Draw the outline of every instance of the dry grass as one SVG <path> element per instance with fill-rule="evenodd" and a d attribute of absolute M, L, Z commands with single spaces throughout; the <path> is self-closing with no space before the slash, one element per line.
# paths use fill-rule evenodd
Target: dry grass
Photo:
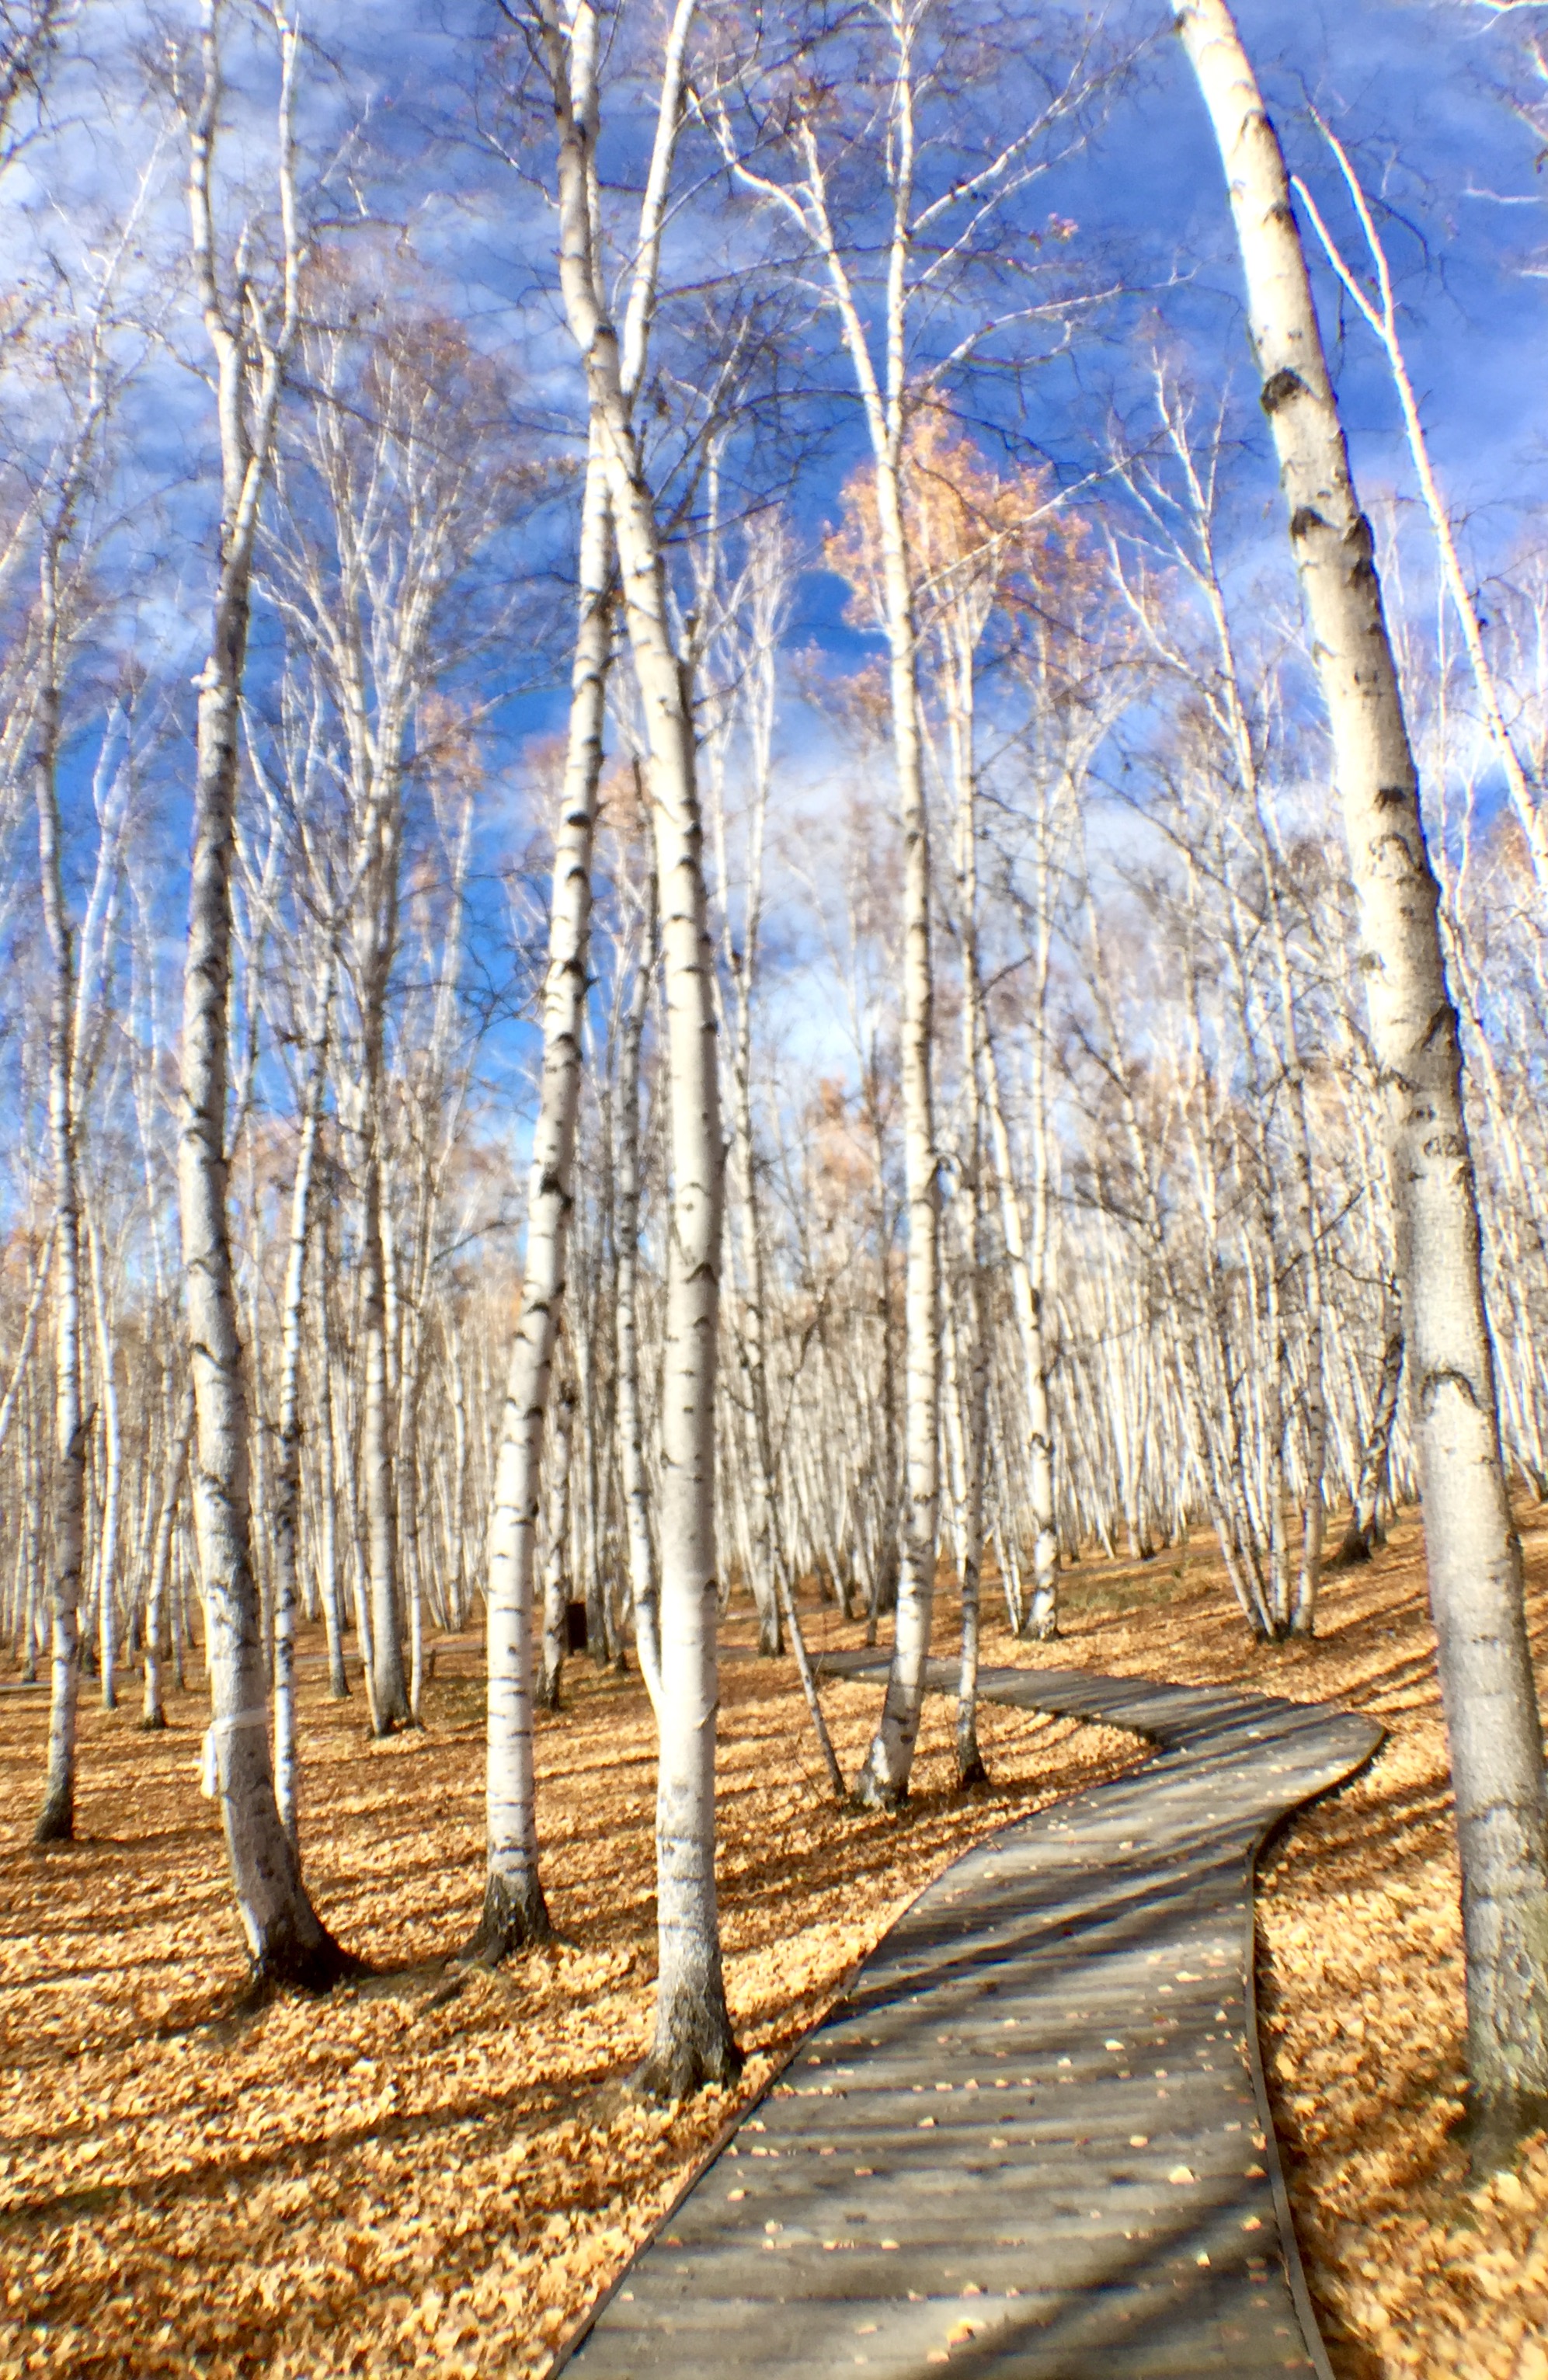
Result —
<path fill-rule="evenodd" d="M 217 1832 L 197 1789 L 198 1699 L 177 1699 L 166 1737 L 140 1737 L 131 1714 L 86 1721 L 79 1846 L 41 1858 L 26 1847 L 42 1767 L 42 1697 L 0 1695 L 5 2052 L 0 2151 L 0 2374 L 536 2373 L 717 2135 L 907 1900 L 955 1852 L 993 1826 L 1131 1762 L 1132 1739 L 986 1708 L 982 1731 L 995 1788 L 964 1804 L 951 1794 L 948 1708 L 929 1705 L 914 1799 L 901 1819 L 843 1817 L 828 1806 L 790 1667 L 755 1661 L 737 1624 L 723 1675 L 721 1872 L 729 1993 L 749 2064 L 742 2088 L 669 2112 L 641 2108 L 621 2087 L 647 2038 L 652 1964 L 649 1714 L 639 1686 L 574 1665 L 572 1707 L 540 1730 L 541 1817 L 559 1944 L 432 2006 L 441 1959 L 471 1927 L 480 1893 L 481 1691 L 471 1654 L 443 1655 L 423 1735 L 369 1746 L 359 1702 L 337 1708 L 309 1682 L 304 1696 L 309 1882 L 336 1931 L 382 1972 L 362 1988 L 231 2018 L 242 1969 Z M 1448 2129 L 1457 2112 L 1461 1996 L 1445 1762 L 1415 1532 L 1408 1527 L 1371 1570 L 1329 1584 L 1319 1643 L 1266 1655 L 1248 1645 L 1203 1547 L 1140 1567 L 1091 1563 L 1069 1578 L 1062 1661 L 1334 1699 L 1373 1711 L 1392 1731 L 1376 1767 L 1296 1826 L 1272 1856 L 1262 1892 L 1261 1976 L 1270 2062 L 1302 2238 L 1339 2372 L 1353 2380 L 1420 2371 L 1548 2378 L 1548 2153 L 1538 2143 L 1516 2179 L 1472 2194 Z M 853 1773 L 876 1709 L 874 1686 L 825 1688 L 841 1756 Z M 855 1642 L 830 1611 L 811 1615 L 816 1641 Z M 1548 1582 L 1548 1533 L 1528 1541 L 1535 1579 Z M 991 1629 L 987 1658 L 1033 1658 Z"/>

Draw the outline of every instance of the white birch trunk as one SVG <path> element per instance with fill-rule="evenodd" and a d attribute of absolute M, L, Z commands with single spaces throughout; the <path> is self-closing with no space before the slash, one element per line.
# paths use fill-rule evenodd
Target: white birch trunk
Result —
<path fill-rule="evenodd" d="M 1494 1357 L 1483 1305 L 1477 1200 L 1462 1103 L 1459 1034 L 1444 969 L 1435 880 L 1426 847 L 1415 771 L 1373 560 L 1373 537 L 1356 499 L 1280 149 L 1226 0 L 1183 0 L 1175 16 L 1220 145 L 1244 267 L 1252 331 L 1330 725 L 1357 894 L 1373 1044 L 1385 1084 L 1412 1410 L 1423 1492 L 1426 1553 L 1456 1792 L 1468 1979 L 1469 2070 L 1476 2113 L 1487 2137 L 1548 2096 L 1548 1821 L 1540 1720 L 1523 1611 L 1520 1561 L 1501 1462 Z"/>
<path fill-rule="evenodd" d="M 210 653 L 200 677 L 189 918 L 184 991 L 178 1175 L 182 1244 L 196 1420 L 194 1504 L 213 1715 L 207 1742 L 255 1985 L 290 1982 L 324 1989 L 354 1966 L 314 1913 L 275 1801 L 270 1754 L 268 1697 L 251 1552 L 248 1412 L 227 1212 L 227 1031 L 239 706 L 249 617 L 252 557 L 260 502 L 270 462 L 284 356 L 293 338 L 299 252 L 294 224 L 291 125 L 297 39 L 283 10 L 276 9 L 284 76 L 280 112 L 280 181 L 286 236 L 284 321 L 253 366 L 250 319 L 227 322 L 216 277 L 211 176 L 221 91 L 217 0 L 207 0 L 203 23 L 201 98 L 190 127 L 189 199 L 195 263 L 216 366 L 223 472 L 220 560 Z"/>
<path fill-rule="evenodd" d="M 544 1620 L 541 1657 L 540 1699 L 545 1708 L 559 1709 L 572 1586 L 570 1561 L 571 1512 L 571 1467 L 575 1401 L 574 1389 L 566 1383 L 556 1394 L 549 1454 L 547 1538 L 544 1565 Z"/>
<path fill-rule="evenodd" d="M 179 1419 L 166 1460 L 162 1502 L 152 1544 L 144 1626 L 144 1681 L 141 1728 L 148 1731 L 163 1730 L 166 1725 L 162 1680 L 162 1645 L 175 1532 L 179 1500 L 194 1424 L 194 1396 L 190 1379 L 182 1398 Z"/>
<path fill-rule="evenodd" d="M 636 1297 L 640 1189 L 639 1131 L 641 1045 L 657 958 L 657 916 L 654 874 L 649 872 L 646 890 L 647 908 L 635 979 L 622 1026 L 614 1100 L 613 1138 L 616 1193 L 616 1253 L 615 1304 L 618 1439 L 632 1602 L 640 1667 L 654 1707 L 659 1709 L 660 1669 L 659 1585 L 649 1511 L 641 1404 Z"/>
<path fill-rule="evenodd" d="M 97 1626 L 101 1704 L 103 1710 L 116 1710 L 118 1520 L 122 1490 L 123 1439 L 115 1356 L 106 1295 L 100 1231 L 89 1208 L 84 1216 L 92 1300 L 98 1394 L 103 1416 L 103 1502 L 99 1526 Z"/>
<path fill-rule="evenodd" d="M 320 995 L 320 1019 L 304 1091 L 301 1125 L 292 1194 L 289 1237 L 281 1305 L 281 1368 L 279 1407 L 279 1462 L 273 1494 L 272 1530 L 274 1592 L 273 1686 L 273 1759 L 276 1798 L 281 1818 L 293 1847 L 298 1847 L 298 1761 L 296 1718 L 295 1641 L 302 1422 L 300 1402 L 303 1304 L 311 1217 L 311 1188 L 326 1079 L 330 1015 L 333 995 L 333 952 Z"/>
<path fill-rule="evenodd" d="M 81 1402 L 80 1208 L 72 1093 L 74 1075 L 74 953 L 64 888 L 56 775 L 59 732 L 57 548 L 45 559 L 42 585 L 43 682 L 39 688 L 33 767 L 42 902 L 52 965 L 48 1062 L 50 1156 L 53 1174 L 54 1408 L 51 1694 L 47 1772 L 42 1804 L 33 1834 L 39 1845 L 73 1839 L 79 1665 L 79 1605 L 85 1517 L 85 1438 Z"/>
<path fill-rule="evenodd" d="M 511 1354 L 490 1519 L 488 1561 L 487 1881 L 483 1913 L 468 1954 L 491 1963 L 550 1930 L 539 1878 L 532 1746 L 532 1600 L 544 1427 L 563 1298 L 576 1123 L 579 1108 L 591 899 L 591 868 L 611 634 L 611 561 L 606 479 L 594 438 L 587 468 L 581 531 L 579 618 L 573 666 L 569 735 L 553 863 L 538 1113 L 534 1133 L 520 1310 Z"/>
<path fill-rule="evenodd" d="M 722 1173 L 712 966 L 691 700 L 670 627 L 662 544 L 631 416 L 617 334 L 604 307 L 588 188 L 595 137 L 595 16 L 589 5 L 577 6 L 567 44 L 554 0 L 538 0 L 559 127 L 561 277 L 566 313 L 583 361 L 612 510 L 625 618 L 646 723 L 662 940 L 671 1102 L 671 1181 L 662 1426 L 659 1751 L 657 1813 L 659 1973 L 655 2043 L 635 2081 L 650 2095 L 675 2100 L 707 2082 L 728 2082 L 741 2068 L 723 1993 L 715 1873 L 715 1775 L 718 1586 L 715 1534 L 715 1403 Z M 692 0 L 680 0 L 669 36 L 652 179 L 675 143 Z"/>

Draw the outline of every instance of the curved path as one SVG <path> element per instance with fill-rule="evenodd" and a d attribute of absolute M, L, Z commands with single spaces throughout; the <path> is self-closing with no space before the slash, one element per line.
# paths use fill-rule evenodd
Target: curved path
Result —
<path fill-rule="evenodd" d="M 1136 1730 L 1161 1748 L 1143 1767 L 1000 1830 L 949 1867 L 894 1925 L 763 2100 L 744 2118 L 602 2303 L 568 2358 L 579 2380 L 719 2380 L 730 2374 L 925 2380 L 939 2366 L 994 2380 L 1193 2380 L 1193 2375 L 1331 2374 L 1301 2271 L 1264 2087 L 1252 1994 L 1252 1868 L 1260 1845 L 1283 1816 L 1348 1779 L 1383 1740 L 1377 1725 L 1333 1707 L 1055 1670 L 988 1669 L 980 1679 L 984 1699 Z M 866 1654 L 828 1657 L 827 1672 L 852 1676 L 887 1665 Z M 935 1662 L 931 1689 L 954 1691 L 953 1669 Z"/>

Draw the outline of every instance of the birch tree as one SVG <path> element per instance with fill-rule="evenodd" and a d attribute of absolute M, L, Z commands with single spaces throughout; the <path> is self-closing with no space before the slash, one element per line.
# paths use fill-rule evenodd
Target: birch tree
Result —
<path fill-rule="evenodd" d="M 295 22 L 279 5 L 267 14 L 279 57 L 274 165 L 279 233 L 277 279 L 266 288 L 254 273 L 249 233 L 227 264 L 221 252 L 214 179 L 222 100 L 224 9 L 220 0 L 205 0 L 196 56 L 175 62 L 188 144 L 187 198 L 195 284 L 212 360 L 221 459 L 220 531 L 210 652 L 200 676 L 194 791 L 194 834 L 184 998 L 178 1173 L 184 1272 L 196 1415 L 193 1489 L 212 1708 L 205 1767 L 220 1803 L 231 1871 L 256 1983 L 326 1988 L 355 1966 L 315 1913 L 275 1798 L 249 1507 L 248 1408 L 227 1203 L 227 999 L 231 970 L 234 821 L 239 764 L 239 718 L 260 506 L 272 464 L 284 370 L 297 334 L 305 239 L 297 207 L 294 119 L 300 42 Z"/>
<path fill-rule="evenodd" d="M 553 99 L 558 141 L 561 285 L 567 321 L 585 368 L 590 419 L 604 467 L 618 558 L 623 613 L 645 717 L 668 1023 L 671 1161 L 660 1512 L 660 1738 L 657 1807 L 659 1978 L 654 2046 L 635 2079 L 642 2091 L 668 2100 L 733 2077 L 742 2063 L 731 2032 L 721 1970 L 715 1872 L 715 1713 L 718 1700 L 715 1512 L 715 1393 L 722 1182 L 716 1028 L 691 698 L 669 613 L 662 534 L 632 412 L 629 319 L 622 341 L 608 308 L 592 197 L 598 124 L 598 17 L 586 0 L 564 21 L 555 0 L 538 0 L 537 22 Z M 667 37 L 652 164 L 665 193 L 684 97 L 683 66 L 694 0 L 679 0 Z"/>
<path fill-rule="evenodd" d="M 1458 1024 L 1447 984 L 1414 763 L 1385 625 L 1369 524 L 1359 508 L 1278 141 L 1226 0 L 1182 0 L 1175 18 L 1219 144 L 1246 277 L 1252 337 L 1290 517 L 1291 540 L 1313 637 L 1360 907 L 1367 1008 L 1385 1093 L 1409 1381 L 1424 1503 L 1426 1557 L 1451 1755 L 1463 1883 L 1470 2082 L 1482 2138 L 1508 2133 L 1548 2093 L 1548 1811 L 1539 1715 L 1523 1608 L 1520 1561 L 1501 1457 L 1494 1354 L 1483 1303 L 1479 1212 L 1462 1098 Z"/>

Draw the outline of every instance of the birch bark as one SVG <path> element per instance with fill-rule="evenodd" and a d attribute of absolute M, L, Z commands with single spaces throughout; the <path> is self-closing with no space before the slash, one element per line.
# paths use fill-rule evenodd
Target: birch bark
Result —
<path fill-rule="evenodd" d="M 85 1515 L 85 1429 L 81 1407 L 80 1207 L 73 1094 L 74 1075 L 74 946 L 64 887 L 57 783 L 62 661 L 58 597 L 59 544 L 55 540 L 44 553 L 41 585 L 42 682 L 38 692 L 33 767 L 42 902 L 52 965 L 48 1062 L 50 1155 L 53 1173 L 54 1420 L 51 1693 L 47 1773 L 33 1840 L 42 1844 L 73 1839 L 79 1662 L 79 1604 Z"/>
<path fill-rule="evenodd" d="M 194 1426 L 194 1400 L 191 1379 L 184 1392 L 179 1419 L 167 1457 L 161 1506 L 152 1544 L 144 1626 L 144 1685 L 140 1727 L 147 1731 L 163 1730 L 166 1725 L 162 1682 L 162 1642 L 176 1516 Z"/>
<path fill-rule="evenodd" d="M 1477 1198 L 1462 1103 L 1459 1034 L 1444 967 L 1436 883 L 1425 843 L 1416 774 L 1373 559 L 1373 533 L 1358 504 L 1280 149 L 1227 0 L 1181 0 L 1174 15 L 1219 143 L 1247 281 L 1250 322 L 1329 721 L 1358 900 L 1371 1031 L 1385 1099 L 1412 1408 L 1422 1484 L 1427 1561 L 1456 1793 L 1468 1984 L 1469 2067 L 1474 2106 L 1485 2146 L 1548 2095 L 1548 1821 L 1540 1720 L 1523 1611 L 1520 1561 L 1501 1460 L 1494 1355 L 1483 1304 Z"/>
<path fill-rule="evenodd" d="M 715 1877 L 715 1750 L 718 1695 L 715 1510 L 715 1400 L 722 1170 L 712 969 L 691 696 L 671 630 L 661 537 L 629 405 L 630 316 L 623 346 L 604 303 L 590 188 L 595 149 L 597 18 L 588 0 L 576 5 L 566 36 L 556 0 L 537 0 L 558 127 L 562 289 L 567 318 L 581 356 L 612 511 L 625 620 L 645 716 L 662 940 L 671 1099 L 671 1180 L 662 1427 L 660 1735 L 657 1808 L 659 1977 L 654 2047 L 635 2079 L 644 2094 L 675 2100 L 707 2082 L 728 2082 L 740 2069 L 723 1987 Z M 663 206 L 683 103 L 684 58 L 695 0 L 679 0 L 669 30 L 650 182 Z"/>
<path fill-rule="evenodd" d="M 278 120 L 278 179 L 284 249 L 284 280 L 271 320 L 250 290 L 230 313 L 219 286 L 212 176 L 221 94 L 220 0 L 205 0 L 200 42 L 201 83 L 190 111 L 188 197 L 193 258 L 207 334 L 215 358 L 222 469 L 222 517 L 211 650 L 200 677 L 188 936 L 185 974 L 178 1165 L 180 1219 L 197 1429 L 193 1495 L 213 1712 L 208 1742 L 240 1913 L 257 1985 L 289 1982 L 324 1989 L 356 1966 L 316 1917 L 275 1801 L 268 1731 L 268 1700 L 251 1548 L 248 1465 L 248 1427 L 227 1208 L 227 1027 L 239 707 L 249 621 L 252 565 L 260 504 L 270 467 L 285 358 L 296 337 L 302 247 L 296 211 L 292 128 L 299 36 L 282 6 L 272 11 L 283 69 Z"/>
<path fill-rule="evenodd" d="M 648 1502 L 641 1403 L 636 1294 L 640 1194 L 639 1131 L 641 1045 L 658 954 L 657 911 L 654 872 L 647 868 L 645 920 L 633 987 L 622 1026 L 614 1098 L 613 1146 L 616 1172 L 616 1258 L 615 1302 L 618 1438 L 632 1602 L 641 1670 L 658 1715 L 659 1710 L 660 1668 L 659 1583 Z"/>
<path fill-rule="evenodd" d="M 532 1747 L 532 1596 L 544 1426 L 565 1284 L 565 1257 L 581 1074 L 591 900 L 591 868 L 611 638 L 611 561 L 606 479 L 594 436 L 590 444 L 581 528 L 579 618 L 573 666 L 568 742 L 553 863 L 538 1113 L 534 1134 L 520 1310 L 511 1354 L 490 1525 L 488 1565 L 487 1874 L 484 1910 L 468 1954 L 491 1964 L 527 1940 L 544 1938 L 550 1929 L 539 1878 Z"/>
<path fill-rule="evenodd" d="M 292 1193 L 289 1234 L 281 1306 L 281 1367 L 279 1399 L 279 1460 L 273 1492 L 272 1529 L 274 1585 L 273 1755 L 276 1798 L 281 1819 L 293 1847 L 297 1847 L 298 1759 L 296 1724 L 295 1642 L 302 1423 L 300 1394 L 304 1288 L 311 1223 L 311 1192 L 327 1075 L 329 1033 L 333 988 L 333 953 L 331 947 L 320 995 L 320 1013 L 304 1090 L 300 1132 Z"/>

